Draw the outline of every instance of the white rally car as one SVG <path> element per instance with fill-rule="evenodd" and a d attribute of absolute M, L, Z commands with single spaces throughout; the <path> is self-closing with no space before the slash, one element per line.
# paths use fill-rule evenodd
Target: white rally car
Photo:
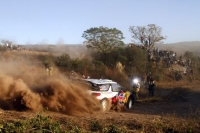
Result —
<path fill-rule="evenodd" d="M 103 110 L 104 111 L 109 110 L 109 105 L 111 104 L 115 104 L 116 102 L 116 97 L 119 93 L 121 91 L 125 92 L 126 96 L 125 100 L 123 102 L 126 107 L 130 109 L 132 106 L 134 102 L 134 97 L 132 93 L 128 91 L 127 91 L 120 85 L 116 82 L 111 80 L 105 79 L 85 79 L 91 86 L 91 90 L 88 92 L 93 96 L 95 96 L 100 102 L 102 106 Z"/>

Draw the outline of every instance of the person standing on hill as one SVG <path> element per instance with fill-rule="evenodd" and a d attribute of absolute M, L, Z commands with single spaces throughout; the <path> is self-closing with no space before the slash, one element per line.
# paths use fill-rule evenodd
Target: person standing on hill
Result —
<path fill-rule="evenodd" d="M 49 66 L 48 70 L 49 68 L 49 75 L 52 76 L 53 74 L 53 67 L 51 66 Z"/>
<path fill-rule="evenodd" d="M 53 74 L 53 68 L 50 64 L 46 63 L 45 64 L 46 75 L 49 76 L 49 75 L 52 76 Z"/>
<path fill-rule="evenodd" d="M 153 78 L 151 77 L 150 76 L 149 86 L 148 91 L 149 89 L 149 97 L 153 97 L 154 95 L 155 82 Z"/>

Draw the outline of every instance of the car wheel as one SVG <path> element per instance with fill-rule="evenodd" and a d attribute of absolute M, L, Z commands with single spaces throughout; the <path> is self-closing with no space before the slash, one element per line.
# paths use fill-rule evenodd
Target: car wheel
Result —
<path fill-rule="evenodd" d="M 109 107 L 109 104 L 107 99 L 103 99 L 101 102 L 101 104 L 103 111 L 107 111 Z"/>
<path fill-rule="evenodd" d="M 133 102 L 132 98 L 130 97 L 129 96 L 128 102 L 126 104 L 127 108 L 130 109 L 132 108 Z"/>

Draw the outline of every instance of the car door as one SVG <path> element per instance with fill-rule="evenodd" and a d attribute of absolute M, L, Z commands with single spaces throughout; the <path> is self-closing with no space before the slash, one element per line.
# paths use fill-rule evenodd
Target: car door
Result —
<path fill-rule="evenodd" d="M 112 90 L 112 97 L 116 96 L 120 90 L 123 90 L 123 87 L 121 85 L 117 84 L 111 84 Z"/>

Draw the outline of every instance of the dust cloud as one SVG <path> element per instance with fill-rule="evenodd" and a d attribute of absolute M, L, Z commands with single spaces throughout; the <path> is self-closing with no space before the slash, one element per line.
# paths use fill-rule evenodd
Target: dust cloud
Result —
<path fill-rule="evenodd" d="M 50 53 L 56 56 L 59 56 L 63 54 L 69 54 L 72 59 L 77 58 L 89 57 L 91 56 L 91 51 L 93 50 L 86 49 L 88 48 L 84 45 L 82 44 L 78 45 L 80 44 L 75 45 L 65 44 L 48 45 L 43 44 L 41 45 L 30 45 L 22 46 L 29 49 L 30 47 L 31 49 L 31 50 L 35 51 L 39 51 L 52 52 Z"/>
<path fill-rule="evenodd" d="M 61 73 L 54 67 L 53 75 L 51 76 L 46 75 L 46 72 L 44 66 L 37 58 L 38 52 L 28 51 L 10 51 L 1 53 L 0 60 L 0 108 L 7 110 L 28 111 L 26 110 L 38 111 L 42 111 L 43 109 L 47 109 L 51 111 L 54 111 L 70 115 L 82 115 L 86 113 L 90 113 L 101 112 L 101 107 L 99 103 L 96 99 L 92 97 L 87 94 L 87 89 L 85 85 L 77 81 L 73 81 L 69 79 Z"/>

